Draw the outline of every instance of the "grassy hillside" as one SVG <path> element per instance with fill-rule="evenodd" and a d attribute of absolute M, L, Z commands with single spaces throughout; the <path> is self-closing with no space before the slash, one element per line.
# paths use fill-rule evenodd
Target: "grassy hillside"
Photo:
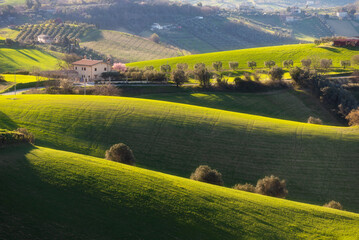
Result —
<path fill-rule="evenodd" d="M 149 94 L 143 94 L 136 96 L 140 98 L 166 101 L 186 104 L 230 111 L 250 114 L 295 121 L 306 122 L 309 116 L 313 116 L 321 118 L 326 125 L 340 125 L 337 119 L 330 114 L 327 110 L 323 108 L 319 102 L 309 95 L 300 91 L 275 91 L 277 92 L 263 93 L 239 93 L 211 92 L 213 93 L 201 92 L 171 93 Z"/>
<path fill-rule="evenodd" d="M 354 55 L 358 54 L 358 52 L 354 50 L 350 50 L 345 48 L 341 48 L 317 46 L 313 44 L 300 44 L 298 45 L 287 45 L 283 46 L 267 47 L 247 49 L 213 53 L 193 55 L 181 57 L 159 60 L 147 61 L 127 64 L 127 66 L 134 66 L 142 68 L 142 67 L 151 65 L 157 68 L 168 62 L 173 68 L 178 63 L 186 63 L 191 67 L 197 63 L 203 62 L 208 66 L 212 67 L 212 62 L 219 61 L 223 61 L 223 67 L 228 69 L 228 63 L 232 61 L 239 61 L 239 68 L 247 68 L 247 61 L 256 61 L 258 67 L 264 67 L 264 61 L 273 60 L 280 66 L 284 60 L 292 59 L 295 64 L 299 66 L 302 59 L 314 56 L 318 56 L 322 58 L 329 58 L 333 60 L 333 66 L 340 67 L 340 60 L 350 59 Z"/>
<path fill-rule="evenodd" d="M 106 55 L 110 55 L 122 62 L 131 62 L 166 58 L 173 57 L 182 56 L 190 53 L 171 46 L 166 46 L 162 44 L 158 44 L 150 40 L 140 37 L 126 33 L 116 31 L 102 30 L 103 31 L 97 32 L 98 36 L 91 37 L 91 33 L 87 38 L 83 39 L 81 46 L 84 46 Z"/>
<path fill-rule="evenodd" d="M 227 187 L 239 182 L 256 183 L 257 179 L 269 174 L 274 174 L 287 179 L 290 192 L 289 198 L 309 202 L 321 204 L 333 199 L 341 202 L 348 209 L 358 211 L 359 201 L 358 177 L 359 163 L 356 159 L 359 153 L 359 129 L 313 125 L 251 115 L 181 104 L 159 101 L 116 97 L 32 95 L 19 97 L 15 100 L 5 97 L 0 97 L 1 120 L 0 128 L 11 129 L 24 126 L 36 135 L 38 145 L 103 157 L 105 152 L 112 144 L 123 142 L 129 145 L 133 150 L 140 166 L 156 170 L 186 177 L 200 164 L 208 164 L 222 172 Z"/>
<path fill-rule="evenodd" d="M 0 202 L 0 237 L 6 239 L 142 239 L 260 239 L 335 239 L 339 238 L 354 239 L 358 236 L 359 215 L 351 213 L 243 192 L 198 182 L 82 155 L 39 147 L 28 147 L 1 148 L 0 171 Z"/>
<path fill-rule="evenodd" d="M 16 48 L 11 48 L 0 46 L 0 62 L 1 60 L 0 68 L 0 72 L 20 70 L 31 70 L 35 67 L 41 70 L 50 70 L 57 69 L 58 60 L 54 56 L 49 53 L 34 49 Z"/>

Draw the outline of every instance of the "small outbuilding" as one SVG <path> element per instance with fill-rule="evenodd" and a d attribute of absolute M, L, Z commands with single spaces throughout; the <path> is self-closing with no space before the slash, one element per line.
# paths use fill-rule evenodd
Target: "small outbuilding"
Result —
<path fill-rule="evenodd" d="M 43 35 L 39 35 L 37 38 L 37 39 L 39 43 L 50 44 L 54 41 L 53 40 L 49 35 L 47 35 L 41 34 Z"/>

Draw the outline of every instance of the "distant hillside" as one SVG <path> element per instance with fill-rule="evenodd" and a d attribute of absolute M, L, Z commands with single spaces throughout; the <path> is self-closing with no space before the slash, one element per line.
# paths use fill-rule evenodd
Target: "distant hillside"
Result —
<path fill-rule="evenodd" d="M 288 181 L 289 199 L 319 204 L 333 200 L 340 201 L 348 210 L 359 211 L 359 190 L 357 186 L 357 175 L 359 168 L 357 157 L 359 153 L 359 128 L 354 128 L 316 125 L 259 116 L 260 115 L 290 119 L 313 113 L 301 101 L 292 96 L 277 98 L 267 98 L 263 95 L 256 98 L 243 98 L 250 101 L 256 102 L 256 106 L 248 109 L 242 104 L 242 112 L 253 111 L 248 114 L 170 102 L 119 97 L 48 95 L 24 95 L 17 101 L 0 96 L 0 128 L 13 129 L 20 127 L 26 127 L 35 135 L 38 145 L 103 157 L 106 149 L 117 142 L 124 142 L 132 148 L 136 156 L 139 166 L 184 177 L 188 177 L 198 165 L 207 164 L 217 169 L 222 173 L 226 186 L 232 186 L 237 182 L 255 184 L 258 179 L 267 175 L 274 174 Z"/>
<path fill-rule="evenodd" d="M 257 67 L 264 67 L 264 61 L 273 60 L 281 67 L 283 60 L 293 60 L 295 66 L 300 66 L 302 59 L 312 57 L 328 58 L 333 60 L 333 66 L 340 67 L 340 60 L 350 60 L 352 56 L 358 54 L 357 50 L 352 50 L 345 48 L 339 48 L 328 46 L 317 46 L 314 44 L 299 44 L 297 45 L 290 45 L 270 47 L 256 48 L 212 53 L 187 56 L 161 60 L 147 61 L 127 64 L 127 66 L 136 67 L 155 66 L 153 67 L 158 68 L 164 64 L 170 64 L 173 68 L 178 63 L 187 63 L 191 68 L 197 63 L 205 63 L 210 68 L 212 68 L 212 63 L 216 61 L 223 61 L 223 69 L 228 69 L 228 63 L 231 61 L 239 61 L 239 68 L 247 68 L 247 61 L 257 61 Z"/>
<path fill-rule="evenodd" d="M 156 43 L 148 39 L 122 32 L 105 30 L 99 31 L 94 31 L 89 34 L 82 39 L 80 46 L 90 48 L 102 54 L 106 55 L 110 55 L 116 59 L 122 62 L 131 62 L 147 60 L 160 59 L 181 56 L 191 54 L 188 52 L 172 46 L 161 44 Z"/>
<path fill-rule="evenodd" d="M 5 239 L 170 239 L 307 239 L 354 239 L 358 235 L 359 215 L 353 213 L 284 200 L 221 187 L 181 178 L 88 156 L 39 147 L 23 146 L 0 150 L 1 155 L 0 164 L 0 238 Z"/>

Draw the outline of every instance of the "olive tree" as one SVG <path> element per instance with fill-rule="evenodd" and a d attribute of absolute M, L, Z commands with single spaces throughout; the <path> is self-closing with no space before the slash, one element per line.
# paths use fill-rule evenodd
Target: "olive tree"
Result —
<path fill-rule="evenodd" d="M 117 143 L 119 144 L 112 145 L 110 149 L 106 151 L 105 156 L 106 159 L 109 160 L 113 161 L 130 165 L 135 165 L 135 158 L 133 153 L 131 149 L 126 144 L 122 143 Z"/>

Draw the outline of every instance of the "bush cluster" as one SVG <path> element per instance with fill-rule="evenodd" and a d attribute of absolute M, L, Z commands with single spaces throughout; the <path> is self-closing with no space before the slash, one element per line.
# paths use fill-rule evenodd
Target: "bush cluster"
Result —
<path fill-rule="evenodd" d="M 339 210 L 343 210 L 343 207 L 340 203 L 333 200 L 323 205 L 325 207 L 331 208 Z"/>
<path fill-rule="evenodd" d="M 29 132 L 26 128 L 19 128 L 19 129 L 12 131 L 4 130 L 0 130 L 0 147 L 2 147 L 6 145 L 22 143 L 33 143 L 35 142 L 35 138 L 33 134 Z"/>
<path fill-rule="evenodd" d="M 201 165 L 191 174 L 190 179 L 194 180 L 208 183 L 216 185 L 223 186 L 224 184 L 223 180 L 222 179 L 222 174 L 217 171 L 218 170 L 212 169 L 206 165 Z"/>
<path fill-rule="evenodd" d="M 120 143 L 118 144 L 116 144 L 110 147 L 110 149 L 106 151 L 105 155 L 105 159 L 121 163 L 131 165 L 135 165 L 135 159 L 134 155 L 132 151 L 126 144 Z"/>

